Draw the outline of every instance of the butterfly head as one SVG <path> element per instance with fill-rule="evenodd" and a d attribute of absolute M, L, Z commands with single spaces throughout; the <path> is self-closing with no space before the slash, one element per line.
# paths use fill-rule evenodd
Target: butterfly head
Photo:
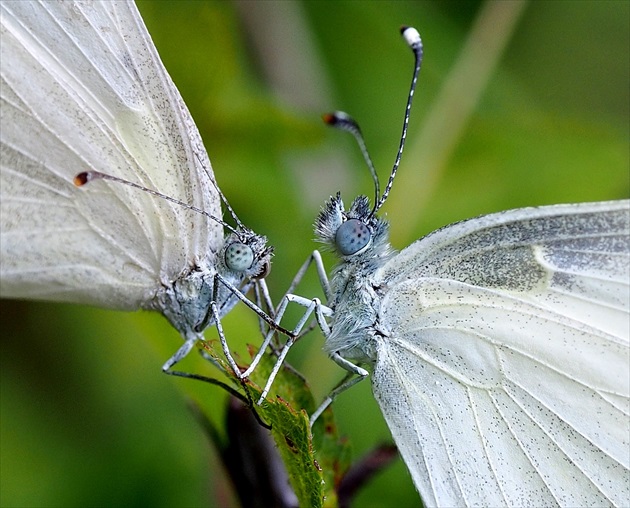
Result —
<path fill-rule="evenodd" d="M 228 236 L 221 254 L 221 258 L 226 268 L 241 278 L 255 279 L 256 280 L 264 278 L 269 274 L 271 267 L 271 258 L 273 254 L 273 248 L 267 245 L 267 241 L 266 237 L 256 234 L 252 231 L 246 228 L 239 228 L 237 232 Z"/>
<path fill-rule="evenodd" d="M 360 196 L 355 199 L 347 211 L 339 193 L 325 204 L 318 217 L 315 226 L 315 232 L 319 240 L 333 250 L 341 257 L 345 259 L 353 258 L 357 256 L 378 256 L 382 250 L 388 250 L 388 222 L 372 214 L 372 209 L 366 196 Z"/>
<path fill-rule="evenodd" d="M 400 163 L 406 138 L 412 102 L 422 61 L 423 47 L 419 33 L 412 27 L 401 27 L 401 33 L 415 56 L 415 63 L 413 76 L 405 110 L 400 146 L 385 189 L 381 196 L 377 173 L 368 151 L 359 125 L 350 115 L 341 111 L 326 114 L 322 117 L 326 124 L 352 134 L 357 142 L 375 184 L 374 206 L 370 207 L 368 197 L 358 196 L 353 202 L 350 209 L 346 211 L 339 193 L 329 200 L 321 211 L 315 225 L 315 229 L 318 239 L 331 248 L 345 260 L 354 259 L 358 256 L 367 256 L 367 258 L 379 258 L 391 251 L 388 241 L 388 223 L 375 215 L 387 199 Z"/>

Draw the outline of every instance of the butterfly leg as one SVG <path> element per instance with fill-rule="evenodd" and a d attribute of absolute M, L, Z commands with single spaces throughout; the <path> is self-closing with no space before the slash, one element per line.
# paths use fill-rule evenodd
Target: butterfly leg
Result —
<path fill-rule="evenodd" d="M 215 275 L 217 280 L 227 288 L 241 301 L 252 310 L 265 322 L 271 327 L 284 335 L 291 336 L 292 332 L 282 327 L 278 324 L 278 320 L 270 316 L 258 305 L 247 298 L 240 290 L 218 274 Z M 271 301 L 267 293 L 266 299 L 267 297 Z"/>
<path fill-rule="evenodd" d="M 327 302 L 330 301 L 330 286 L 325 268 L 319 251 L 315 250 L 311 254 L 299 269 L 286 292 L 285 295 L 294 293 L 295 289 L 303 278 L 311 264 L 315 264 L 321 286 Z"/>
<path fill-rule="evenodd" d="M 234 358 L 230 352 L 221 322 L 221 316 L 230 309 L 240 299 L 256 312 L 261 323 L 266 322 L 274 329 L 278 328 L 273 318 L 266 314 L 259 305 L 264 302 L 273 315 L 273 305 L 267 288 L 263 281 L 250 281 L 243 287 L 237 288 L 219 276 L 214 276 L 212 288 L 204 318 L 193 327 L 185 323 L 180 330 L 184 338 L 184 342 L 178 350 L 165 363 L 162 368 L 165 373 L 179 375 L 183 377 L 188 377 L 171 370 L 173 366 L 187 356 L 199 340 L 203 340 L 203 332 L 211 323 L 216 326 L 224 356 L 236 376 L 240 378 L 241 372 Z M 259 287 L 257 302 L 253 303 L 244 294 L 253 286 Z M 215 358 L 210 361 L 221 370 L 225 372 L 223 365 Z M 217 305 L 216 301 L 223 301 L 227 302 L 222 308 Z M 224 299 L 222 294 L 227 292 L 230 298 Z M 202 355 L 208 361 L 211 355 Z M 265 325 L 260 324 L 261 328 Z"/>
<path fill-rule="evenodd" d="M 275 335 L 276 331 L 272 326 L 265 335 L 265 338 L 258 351 L 247 370 L 242 373 L 241 378 L 243 379 L 248 377 L 255 369 Z M 282 299 L 278 307 L 274 312 L 276 323 L 280 323 L 292 295 L 285 294 Z M 297 336 L 301 330 L 306 319 L 304 317 L 294 329 L 292 333 Z"/>
<path fill-rule="evenodd" d="M 285 295 L 284 300 L 285 303 L 284 308 L 291 302 L 295 302 L 307 308 L 304 314 L 296 326 L 293 332 L 294 335 L 289 337 L 280 353 L 259 399 L 257 403 L 261 404 L 270 390 L 272 384 L 284 361 L 290 349 L 297 339 L 301 330 L 314 311 L 319 325 L 327 327 L 324 315 L 331 315 L 332 311 L 327 307 L 321 304 L 318 298 L 311 300 L 295 295 Z"/>
<path fill-rule="evenodd" d="M 163 372 L 172 375 L 176 375 L 182 377 L 190 377 L 183 372 L 171 370 L 173 366 L 187 356 L 198 341 L 204 337 L 201 333 L 189 333 L 181 347 L 166 361 L 162 367 Z M 221 322 L 218 310 L 215 302 L 210 302 L 210 313 L 217 329 L 222 349 L 227 360 L 237 376 L 240 376 L 240 370 L 235 361 L 230 353 Z M 212 362 L 214 365 L 223 370 L 219 363 L 209 356 L 204 357 Z"/>
<path fill-rule="evenodd" d="M 363 380 L 369 375 L 368 371 L 350 362 L 342 357 L 337 353 L 333 353 L 330 358 L 341 367 L 348 371 L 348 375 L 343 379 L 339 386 L 332 390 L 330 393 L 313 413 L 310 418 L 310 423 L 311 427 L 324 410 L 329 406 L 336 397 L 336 396 Z"/>
<path fill-rule="evenodd" d="M 223 352 L 230 366 L 234 372 L 236 376 L 240 378 L 241 372 L 239 368 L 231 354 L 223 330 L 220 317 L 215 302 L 212 302 L 210 307 L 213 317 Z"/>
<path fill-rule="evenodd" d="M 294 329 L 294 337 L 289 337 L 280 353 L 261 395 L 258 405 L 264 400 L 292 345 L 296 342 L 303 327 L 313 312 L 315 312 L 316 320 L 321 330 L 328 330 L 328 326 L 324 316 L 332 316 L 332 309 L 323 305 L 318 298 L 309 299 L 293 294 L 296 288 L 302 280 L 311 265 L 315 264 L 321 286 L 328 303 L 331 294 L 329 280 L 319 251 L 315 249 L 299 269 L 282 299 L 275 314 L 276 320 L 280 323 L 288 304 L 294 302 L 306 308 L 306 311 Z M 268 346 L 268 341 L 264 343 L 249 369 L 243 374 L 250 375 L 260 359 L 261 353 Z"/>
<path fill-rule="evenodd" d="M 244 379 L 248 377 L 254 371 L 272 340 L 275 334 L 276 330 L 270 327 L 262 343 L 247 370 L 242 373 L 241 378 Z M 275 313 L 275 319 L 280 323 L 288 304 L 286 294 Z"/>
<path fill-rule="evenodd" d="M 319 251 L 315 250 L 307 259 L 300 268 L 294 277 L 289 287 L 282 298 L 274 314 L 276 324 L 280 324 L 289 302 L 295 302 L 307 308 L 304 315 L 293 331 L 294 337 L 288 336 L 289 338 L 279 355 L 284 360 L 289 349 L 297 339 L 299 334 L 308 318 L 312 313 L 314 308 L 312 300 L 300 297 L 292 293 L 303 278 L 311 264 L 315 264 L 318 274 L 321 286 L 327 299 L 329 298 L 330 288 L 325 268 Z M 275 334 L 275 330 L 270 329 L 248 369 L 241 375 L 244 378 L 248 377 L 255 369 Z M 280 367 L 281 361 L 277 360 L 274 372 L 270 378 L 272 382 Z M 271 383 L 268 381 L 264 395 L 269 391 Z"/>
<path fill-rule="evenodd" d="M 218 294 L 218 285 L 221 284 L 231 292 L 234 296 L 257 314 L 261 323 L 264 322 L 270 327 L 265 338 L 263 352 L 275 332 L 279 332 L 290 338 L 293 336 L 293 332 L 285 329 L 279 325 L 277 320 L 272 317 L 263 310 L 258 303 L 254 303 L 247 298 L 240 289 L 236 287 L 218 274 L 215 277 L 215 294 Z M 213 302 L 210 307 L 210 322 L 214 322 L 217 327 L 223 352 L 228 362 L 233 369 L 237 377 L 241 379 L 245 377 L 237 366 L 235 361 L 231 354 L 220 323 L 220 314 Z M 273 309 L 273 305 L 266 286 L 263 281 L 258 281 L 263 299 L 269 307 Z"/>
<path fill-rule="evenodd" d="M 311 416 L 309 420 L 311 427 L 321 414 L 332 402 L 339 394 L 353 386 L 364 379 L 369 375 L 368 371 L 363 368 L 358 366 L 347 360 L 335 352 L 330 355 L 331 359 L 349 373 L 347 375 L 335 389 L 333 389 Z M 326 339 L 330 333 L 330 328 L 325 320 L 322 311 L 315 314 L 318 318 L 318 324 Z M 332 310 L 328 308 L 330 315 L 332 315 Z"/>
<path fill-rule="evenodd" d="M 197 341 L 200 337 L 196 335 L 191 336 L 187 337 L 181 347 L 166 361 L 162 367 L 163 372 L 168 374 L 172 374 L 171 368 L 177 363 L 187 356 Z"/>
<path fill-rule="evenodd" d="M 265 279 L 261 279 L 254 282 L 255 304 L 262 309 L 267 309 L 267 311 L 274 320 L 274 321 L 278 322 L 275 309 L 268 290 Z M 263 318 L 259 316 L 259 328 L 262 336 L 265 336 L 268 331 L 264 326 L 271 327 Z"/>

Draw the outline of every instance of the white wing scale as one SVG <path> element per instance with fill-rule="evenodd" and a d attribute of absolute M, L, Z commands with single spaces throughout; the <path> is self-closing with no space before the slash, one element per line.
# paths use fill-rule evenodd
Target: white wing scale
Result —
<path fill-rule="evenodd" d="M 496 505 L 627 506 L 630 502 L 630 363 L 628 310 L 630 297 L 630 210 L 628 201 L 522 209 L 481 217 L 446 227 L 409 246 L 376 272 L 371 284 L 383 292 L 374 333 L 375 364 L 372 381 L 374 393 L 426 506 L 492 506 Z"/>
<path fill-rule="evenodd" d="M 72 179 L 79 171 L 99 170 L 142 184 L 220 216 L 220 202 L 211 181 L 212 170 L 197 130 L 179 94 L 162 65 L 135 5 L 126 2 L 2 2 L 1 146 L 2 296 L 61 300 L 131 310 L 149 301 L 161 283 L 170 284 L 195 266 L 212 270 L 216 253 L 223 244 L 223 228 L 204 217 L 150 195 L 105 182 L 92 183 L 88 191 L 74 187 Z"/>

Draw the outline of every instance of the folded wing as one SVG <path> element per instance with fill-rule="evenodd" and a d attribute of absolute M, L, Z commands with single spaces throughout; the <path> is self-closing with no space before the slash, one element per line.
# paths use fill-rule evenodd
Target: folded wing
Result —
<path fill-rule="evenodd" d="M 373 380 L 374 392 L 425 503 L 430 506 L 551 505 L 569 506 L 602 505 L 627 506 L 630 502 L 630 351 L 629 347 L 630 215 L 628 201 L 519 210 L 463 222 L 443 229 L 411 245 L 382 270 L 389 288 L 379 312 L 384 337 L 379 340 Z"/>
<path fill-rule="evenodd" d="M 2 33 L 1 62 L 1 210 L 2 234 L 1 293 L 3 297 L 52 299 L 126 309 L 136 308 L 150 298 L 162 280 L 174 280 L 193 264 L 212 265 L 214 253 L 223 245 L 223 228 L 204 217 L 152 196 L 117 184 L 100 181 L 78 190 L 72 183 L 73 176 L 82 171 L 97 170 L 125 178 L 154 189 L 220 216 L 220 202 L 212 184 L 212 170 L 195 125 L 157 54 L 133 1 L 115 2 L 3 2 L 1 6 Z"/>

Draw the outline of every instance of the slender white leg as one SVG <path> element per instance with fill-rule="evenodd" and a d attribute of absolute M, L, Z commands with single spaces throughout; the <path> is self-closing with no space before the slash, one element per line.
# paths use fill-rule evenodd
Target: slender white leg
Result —
<path fill-rule="evenodd" d="M 295 335 L 294 337 L 289 337 L 280 353 L 259 399 L 257 403 L 260 405 L 268 393 L 274 380 L 282 365 L 287 354 L 299 335 L 299 333 L 314 311 L 315 311 L 318 322 L 328 330 L 328 326 L 325 321 L 324 315 L 332 315 L 332 311 L 327 307 L 322 305 L 318 298 L 311 300 L 295 295 L 285 295 L 285 302 L 295 302 L 306 307 L 305 312 L 293 331 Z"/>
<path fill-rule="evenodd" d="M 270 328 L 266 335 L 264 340 L 247 370 L 242 373 L 240 377 L 243 379 L 247 378 L 255 369 L 270 343 L 275 333 L 275 329 Z M 281 321 L 289 301 L 285 295 L 275 313 L 275 317 L 278 323 Z"/>
<path fill-rule="evenodd" d="M 318 274 L 321 286 L 327 299 L 329 298 L 330 292 L 329 284 L 324 265 L 319 251 L 313 251 L 297 272 L 284 296 L 282 298 L 274 314 L 275 320 L 275 324 L 279 325 L 290 302 L 295 302 L 307 308 L 305 313 L 296 326 L 289 334 L 284 333 L 283 329 L 278 330 L 288 337 L 287 341 L 279 354 L 279 358 L 266 385 L 264 392 L 265 397 L 280 367 L 290 348 L 295 342 L 306 321 L 313 311 L 312 300 L 294 295 L 293 292 L 303 278 L 311 264 L 315 264 Z M 241 379 L 247 378 L 254 371 L 272 340 L 277 329 L 270 323 L 270 329 L 248 369 L 241 374 Z M 321 328 L 320 319 L 318 316 L 318 323 Z M 331 312 L 328 308 L 328 316 Z"/>
<path fill-rule="evenodd" d="M 272 318 L 277 322 L 275 309 L 268 290 L 265 279 L 262 279 L 255 282 L 254 286 L 255 294 L 255 302 L 258 307 L 262 309 L 266 309 Z M 266 335 L 271 327 L 259 315 L 259 328 L 262 336 Z"/>
<path fill-rule="evenodd" d="M 199 338 L 198 336 L 193 336 L 186 339 L 180 348 L 166 361 L 162 367 L 162 370 L 166 373 L 170 373 L 172 366 L 182 360 L 192 349 Z"/>
<path fill-rule="evenodd" d="M 297 303 L 306 309 L 300 320 L 292 331 L 286 334 L 287 340 L 279 355 L 260 397 L 257 403 L 261 404 L 269 392 L 274 381 L 290 349 L 294 344 L 303 328 L 314 312 L 319 327 L 326 338 L 330 335 L 330 329 L 325 317 L 333 316 L 333 309 L 323 304 L 318 298 L 309 299 L 293 294 L 293 292 L 303 278 L 311 264 L 315 264 L 323 291 L 329 302 L 331 294 L 329 282 L 319 251 L 314 251 L 300 268 L 278 306 L 275 313 L 275 322 L 278 326 L 285 313 L 289 303 Z M 311 416 L 310 422 L 311 426 L 326 408 L 330 405 L 336 396 L 364 379 L 369 375 L 368 371 L 343 358 L 335 352 L 330 358 L 349 373 L 342 381 L 324 400 Z M 253 372 L 269 345 L 276 331 L 272 324 L 258 352 L 247 370 L 240 375 L 242 380 Z"/>
<path fill-rule="evenodd" d="M 215 304 L 212 301 L 211 305 L 211 309 L 217 330 L 224 355 L 232 368 L 236 376 L 240 378 L 240 370 L 237 365 L 230 352 L 223 330 L 219 314 Z"/>
<path fill-rule="evenodd" d="M 363 380 L 369 375 L 368 371 L 343 358 L 338 353 L 333 353 L 330 358 L 349 373 L 336 388 L 332 390 L 328 396 L 324 399 L 318 408 L 314 411 L 309 420 L 311 427 L 324 410 L 329 406 L 336 397 L 338 395 Z M 352 377 L 356 375 L 357 377 Z"/>
<path fill-rule="evenodd" d="M 257 305 L 249 300 L 241 291 L 220 275 L 216 273 L 215 277 L 226 287 L 232 291 L 235 296 L 251 309 L 270 326 L 279 332 L 288 336 L 292 334 L 289 331 L 280 326 L 273 318 L 266 313 Z"/>
<path fill-rule="evenodd" d="M 330 290 L 330 286 L 325 268 L 319 251 L 315 250 L 311 254 L 299 269 L 285 294 L 294 293 L 295 289 L 303 278 L 311 264 L 315 264 L 320 282 L 322 288 L 327 302 L 329 302 L 331 297 Z"/>
<path fill-rule="evenodd" d="M 221 323 L 221 313 L 215 302 L 221 284 L 230 290 L 232 297 L 242 301 L 259 316 L 260 325 L 262 330 L 263 323 L 268 323 L 272 333 L 278 330 L 282 333 L 291 333 L 276 325 L 275 320 L 264 312 L 261 307 L 262 301 L 273 314 L 273 305 L 265 281 L 248 282 L 241 289 L 234 286 L 217 274 L 214 279 L 213 290 L 213 296 L 204 322 L 199 325 L 199 329 L 203 331 L 211 322 L 216 326 L 223 353 L 230 366 L 237 376 L 241 376 L 240 370 L 230 351 Z M 188 355 L 198 340 L 203 339 L 203 332 L 196 333 L 191 332 L 182 345 L 163 366 L 162 370 L 166 373 L 183 377 L 188 377 L 185 372 L 171 371 L 172 367 Z M 250 301 L 244 294 L 254 285 L 256 291 L 256 303 Z M 202 353 L 203 358 L 209 359 L 210 355 Z M 216 361 L 212 360 L 213 365 L 221 367 Z"/>

